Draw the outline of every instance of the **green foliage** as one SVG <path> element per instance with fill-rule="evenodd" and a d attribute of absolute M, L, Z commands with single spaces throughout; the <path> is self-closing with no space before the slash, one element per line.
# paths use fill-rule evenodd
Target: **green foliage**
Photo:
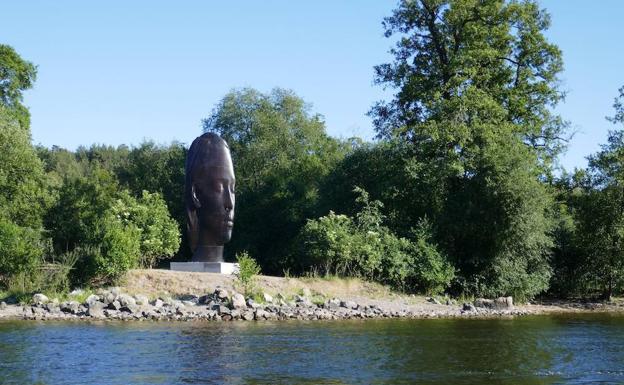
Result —
<path fill-rule="evenodd" d="M 182 195 L 184 184 L 184 164 L 186 149 L 179 143 L 173 143 L 168 146 L 160 146 L 148 141 L 135 148 L 129 148 L 124 145 L 116 147 L 100 145 L 94 145 L 88 148 L 80 147 L 74 153 L 58 147 L 49 149 L 38 147 L 37 151 L 44 164 L 50 188 L 60 201 L 56 206 L 67 207 L 68 192 L 77 188 L 90 189 L 96 193 L 90 203 L 104 202 L 104 210 L 99 210 L 96 216 L 100 216 L 107 206 L 107 202 L 127 190 L 140 200 L 144 191 L 160 194 L 166 204 L 168 215 L 176 220 L 178 229 L 184 227 L 185 223 Z M 157 212 L 152 213 L 158 217 L 156 226 L 153 230 L 161 229 L 165 238 L 161 246 L 153 244 L 157 248 L 163 248 L 160 256 L 154 254 L 160 252 L 142 249 L 148 253 L 144 265 L 148 266 L 158 262 L 161 256 L 170 256 L 172 248 L 179 249 L 173 244 L 171 221 L 164 221 L 161 204 L 152 197 L 149 202 L 143 202 Z M 54 214 L 49 218 L 57 218 L 58 214 L 69 215 L 52 210 Z M 69 244 L 65 244 L 62 250 L 72 247 L 73 242 L 69 239 Z M 75 229 L 70 229 L 66 232 L 76 234 Z M 88 204 L 89 200 L 86 195 L 81 193 L 87 199 L 83 204 Z M 89 187 L 89 181 L 98 181 Z M 55 235 L 55 240 L 61 239 Z M 81 223 L 74 220 L 73 223 Z"/>
<path fill-rule="evenodd" d="M 401 282 L 407 282 L 411 279 L 411 286 L 418 287 L 429 294 L 434 294 L 443 292 L 449 285 L 455 275 L 455 270 L 433 242 L 432 237 L 432 228 L 430 222 L 425 218 L 418 223 L 416 228 L 413 232 L 413 240 L 410 248 L 412 259 L 407 266 L 400 263 L 389 264 L 388 267 L 401 266 L 401 270 L 394 269 L 402 279 L 393 279 Z M 388 276 L 393 276 L 389 272 Z"/>
<path fill-rule="evenodd" d="M 57 252 L 70 251 L 79 246 L 99 249 L 96 253 L 87 253 L 90 257 L 80 259 L 76 265 L 84 283 L 92 279 L 98 281 L 110 281 L 118 278 L 130 268 L 141 266 L 152 267 L 160 260 L 172 257 L 179 248 L 180 238 L 178 224 L 172 219 L 160 194 L 144 192 L 139 199 L 133 198 L 128 191 L 120 188 L 114 177 L 107 171 L 96 167 L 85 177 L 65 180 L 58 193 L 59 198 L 56 204 L 49 212 L 46 222 L 52 236 Z"/>
<path fill-rule="evenodd" d="M 95 167 L 87 176 L 65 180 L 57 193 L 58 198 L 55 204 L 47 213 L 45 223 L 52 237 L 56 253 L 61 253 L 72 250 L 79 245 L 86 245 L 92 240 L 97 242 L 99 234 L 97 230 L 97 222 L 107 214 L 119 187 L 114 177 L 108 171 Z"/>
<path fill-rule="evenodd" d="M 561 296 L 601 297 L 608 299 L 615 293 L 621 293 L 624 289 L 624 189 L 624 131 L 616 130 L 609 133 L 608 143 L 602 146 L 601 151 L 589 157 L 589 164 L 587 170 L 576 170 L 573 175 L 563 174 L 555 184 L 560 207 L 559 224 L 557 228 L 553 262 L 555 274 L 552 281 L 553 286 L 552 293 Z M 624 123 L 624 110 L 622 102 L 624 98 L 624 88 L 620 88 L 618 97 L 614 103 L 615 115 L 607 119 L 616 125 Z"/>
<path fill-rule="evenodd" d="M 38 260 L 26 270 L 22 270 L 15 272 L 8 277 L 5 284 L 6 288 L 5 297 L 11 297 L 21 303 L 27 303 L 31 300 L 34 293 L 44 292 L 54 296 L 58 293 L 66 293 L 70 288 L 71 281 L 70 276 L 71 271 L 76 261 L 75 254 L 69 253 L 60 256 L 56 261 L 43 263 L 42 260 Z"/>
<path fill-rule="evenodd" d="M 348 188 L 349 183 L 360 183 L 377 199 L 383 201 L 388 215 L 386 222 L 391 231 L 399 237 L 412 238 L 411 230 L 425 217 L 429 218 L 432 240 L 453 262 L 459 271 L 452 290 L 455 294 L 486 295 L 513 295 L 522 298 L 534 295 L 546 289 L 551 272 L 548 263 L 552 242 L 549 236 L 555 222 L 550 218 L 551 198 L 548 190 L 540 180 L 534 154 L 529 148 L 511 138 L 504 141 L 502 137 L 491 141 L 487 149 L 481 152 L 479 166 L 458 174 L 442 162 L 427 158 L 420 150 L 407 144 L 395 141 L 360 147 L 346 157 L 329 176 L 322 189 L 328 206 L 340 207 L 352 216 L 356 216 L 355 205 L 349 202 L 353 194 Z"/>
<path fill-rule="evenodd" d="M 12 222 L 0 217 L 0 282 L 7 279 L 9 276 L 31 270 L 36 267 L 41 263 L 43 255 L 43 249 L 41 235 L 39 231 L 24 227 L 19 226 Z"/>
<path fill-rule="evenodd" d="M 83 245 L 79 245 L 72 250 L 62 253 L 60 257 L 73 260 L 72 268 L 69 273 L 69 279 L 72 286 L 91 286 L 95 287 L 99 284 L 108 283 L 102 272 L 97 272 L 96 260 L 102 260 L 101 248 L 100 245 L 94 246 L 87 244 Z"/>
<path fill-rule="evenodd" d="M 0 44 L 0 106 L 11 111 L 13 115 L 18 121 L 20 126 L 24 131 L 28 131 L 30 122 L 30 118 L 28 110 L 22 103 L 23 97 L 22 92 L 27 89 L 31 88 L 36 78 L 36 67 L 31 63 L 22 59 L 13 48 L 7 45 Z"/>
<path fill-rule="evenodd" d="M 562 177 L 552 182 L 555 193 L 555 201 L 552 212 L 555 225 L 553 231 L 553 252 L 551 262 L 553 270 L 549 292 L 559 297 L 575 296 L 586 292 L 585 288 L 580 285 L 582 281 L 580 276 L 582 263 L 576 240 L 576 222 L 573 207 L 575 198 L 578 194 L 578 190 L 567 173 L 563 173 Z"/>
<path fill-rule="evenodd" d="M 304 255 L 298 258 L 304 264 L 303 269 L 310 269 L 317 266 L 324 274 L 329 274 L 333 273 L 338 274 L 345 275 L 353 271 L 353 261 L 356 257 L 352 255 L 353 247 L 353 235 L 355 228 L 352 218 L 345 215 L 337 215 L 332 211 L 327 215 L 315 220 L 309 220 L 302 231 L 301 238 L 301 251 Z"/>
<path fill-rule="evenodd" d="M 610 298 L 614 291 L 621 291 L 624 287 L 624 134 L 624 130 L 610 131 L 608 144 L 602 146 L 602 150 L 589 158 L 588 175 L 591 188 L 576 199 L 578 244 L 586 260 L 584 267 L 585 275 L 584 279 L 592 283 L 590 286 L 601 289 L 603 297 Z M 611 120 L 615 123 L 621 122 L 617 114 L 621 114 L 621 104 L 617 103 L 622 99 L 615 99 L 616 117 Z"/>
<path fill-rule="evenodd" d="M 356 201 L 357 195 L 351 186 L 361 186 L 370 193 L 371 199 L 383 201 L 386 215 L 385 223 L 397 236 L 410 237 L 412 228 L 424 217 L 431 218 L 432 223 L 436 222 L 446 202 L 446 183 L 443 174 L 446 170 L 437 162 L 425 163 L 409 144 L 398 141 L 384 141 L 377 143 L 358 146 L 340 162 L 324 181 L 321 191 L 323 198 L 322 207 L 327 211 L 336 208 L 348 215 L 355 216 L 359 209 Z M 432 232 L 436 233 L 432 225 Z"/>
<path fill-rule="evenodd" d="M 470 177 L 452 178 L 452 187 L 447 196 L 447 204 L 440 217 L 438 238 L 446 251 L 452 256 L 464 279 L 457 287 L 458 291 L 483 296 L 513 295 L 519 300 L 530 298 L 547 289 L 551 271 L 548 261 L 552 245 L 551 232 L 554 224 L 550 216 L 551 196 L 536 174 L 537 167 L 530 150 L 521 144 L 509 141 L 490 146 L 486 166 Z"/>
<path fill-rule="evenodd" d="M 236 254 L 236 260 L 239 265 L 239 269 L 236 275 L 238 281 L 244 289 L 246 295 L 252 295 L 255 290 L 255 276 L 259 275 L 261 270 L 255 259 L 254 259 L 245 251 Z"/>
<path fill-rule="evenodd" d="M 119 198 L 112 204 L 112 213 L 126 225 L 134 225 L 140 232 L 140 266 L 145 267 L 154 267 L 161 260 L 173 257 L 180 245 L 180 233 L 177 222 L 170 217 L 166 204 L 159 193 L 150 193 L 144 190 L 138 200 L 133 197 L 126 191 L 122 191 Z"/>
<path fill-rule="evenodd" d="M 171 217 L 177 221 L 180 228 L 185 228 L 186 217 L 183 203 L 184 183 L 184 168 L 187 149 L 182 143 L 174 142 L 167 146 L 160 146 L 150 141 L 142 142 L 137 148 L 132 148 L 128 154 L 125 166 L 116 168 L 116 173 L 121 185 L 129 189 L 137 197 L 141 196 L 144 190 L 152 193 L 156 192 L 160 193 L 166 204 Z"/>
<path fill-rule="evenodd" d="M 356 276 L 389 284 L 400 290 L 434 293 L 442 291 L 447 288 L 454 275 L 454 269 L 431 241 L 431 229 L 428 221 L 422 221 L 413 233 L 414 240 L 395 236 L 383 223 L 384 218 L 381 212 L 382 204 L 378 201 L 370 201 L 367 192 L 359 187 L 354 190 L 359 196 L 356 201 L 363 207 L 354 218 L 344 215 L 337 215 L 331 211 L 328 215 L 315 220 L 309 220 L 300 234 L 300 252 L 308 265 L 304 267 L 309 270 L 319 270 L 325 274 L 334 274 L 346 276 Z"/>
<path fill-rule="evenodd" d="M 588 174 L 592 189 L 580 199 L 578 233 L 585 255 L 588 260 L 586 264 L 586 279 L 593 282 L 595 287 L 600 287 L 604 298 L 610 299 L 614 292 L 624 290 L 624 129 L 609 131 L 608 143 L 596 154 L 589 157 Z M 624 87 L 621 87 L 614 103 L 615 115 L 607 120 L 615 124 L 624 124 Z"/>
<path fill-rule="evenodd" d="M 108 215 L 99 221 L 96 228 L 99 241 L 96 243 L 92 241 L 91 245 L 99 245 L 100 253 L 95 256 L 94 261 L 95 272 L 94 279 L 102 280 L 104 282 L 114 282 L 130 269 L 138 267 L 140 255 L 141 237 L 141 231 L 136 225 L 125 221 L 121 218 L 115 215 Z"/>
<path fill-rule="evenodd" d="M 319 187 L 323 179 L 343 155 L 345 150 L 341 143 L 326 134 L 324 122 L 319 114 L 310 114 L 310 108 L 305 102 L 290 91 L 277 89 L 266 95 L 251 88 L 229 92 L 216 107 L 209 118 L 204 121 L 204 130 L 215 132 L 225 139 L 230 147 L 235 167 L 237 183 L 236 225 L 232 241 L 229 245 L 230 250 L 247 250 L 254 255 L 267 273 L 279 273 L 291 263 L 285 259 L 294 238 L 307 218 L 318 217 Z"/>
<path fill-rule="evenodd" d="M 5 107 L 0 106 L 0 215 L 13 221 L 20 226 L 39 228 L 42 222 L 41 217 L 49 202 L 47 195 L 42 165 L 30 142 L 30 136 L 28 131 L 20 127 L 16 121 Z"/>
<path fill-rule="evenodd" d="M 398 89 L 391 102 L 378 103 L 371 111 L 379 137 L 391 140 L 402 148 L 398 171 L 409 176 L 395 185 L 399 202 L 393 204 L 390 225 L 405 231 L 425 215 L 431 219 L 433 235 L 442 250 L 451 257 L 459 272 L 453 288 L 456 293 L 492 296 L 513 295 L 519 299 L 531 297 L 547 289 L 551 271 L 549 262 L 554 222 L 550 216 L 552 197 L 541 179 L 550 174 L 552 163 L 562 147 L 562 135 L 568 125 L 552 112 L 552 107 L 562 98 L 557 77 L 563 67 L 559 48 L 545 40 L 544 31 L 549 27 L 549 18 L 534 1 L 512 2 L 493 0 L 478 3 L 470 0 L 418 0 L 400 2 L 393 15 L 385 19 L 386 36 L 399 36 L 393 51 L 394 61 L 376 67 L 377 82 Z M 408 224 L 399 222 L 407 214 Z M 414 209 L 411 213 L 399 207 Z"/>
<path fill-rule="evenodd" d="M 42 165 L 30 143 L 30 137 L 27 129 L 20 127 L 16 119 L 5 106 L 0 105 L 0 281 L 5 281 L 12 275 L 21 273 L 33 268 L 39 264 L 43 257 L 45 242 L 41 234 L 42 215 L 49 202 L 46 194 L 44 177 Z"/>
<path fill-rule="evenodd" d="M 478 121 L 491 120 L 491 107 L 504 107 L 503 121 L 513 124 L 513 130 L 532 148 L 540 152 L 540 159 L 546 161 L 556 155 L 560 147 L 560 135 L 566 126 L 550 107 L 557 104 L 564 96 L 558 88 L 558 76 L 563 67 L 561 53 L 557 46 L 547 41 L 544 32 L 550 26 L 550 16 L 534 1 L 520 1 L 489 0 L 478 2 L 471 0 L 402 0 L 391 16 L 384 20 L 385 35 L 398 37 L 396 45 L 391 51 L 395 62 L 376 66 L 376 82 L 399 89 L 390 103 L 378 103 L 371 112 L 380 136 L 400 136 L 425 146 L 427 142 L 447 144 L 445 157 L 454 154 L 458 161 L 470 146 L 483 147 L 476 139 L 487 132 L 480 132 Z M 489 104 L 485 114 L 473 109 L 474 104 Z"/>

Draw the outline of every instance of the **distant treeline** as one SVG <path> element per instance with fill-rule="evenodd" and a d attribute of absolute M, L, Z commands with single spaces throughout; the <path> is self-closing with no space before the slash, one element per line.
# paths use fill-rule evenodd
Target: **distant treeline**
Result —
<path fill-rule="evenodd" d="M 569 124 L 552 111 L 564 95 L 558 87 L 563 64 L 560 50 L 543 36 L 550 18 L 534 1 L 402 1 L 384 23 L 386 36 L 398 37 L 392 62 L 375 67 L 376 82 L 396 91 L 391 101 L 377 103 L 370 111 L 379 139 L 369 144 L 357 138 L 339 139 L 327 136 L 323 119 L 290 90 L 276 89 L 266 94 L 249 88 L 230 91 L 203 120 L 204 130 L 218 133 L 230 144 L 237 180 L 234 238 L 226 248 L 229 260 L 245 250 L 260 263 L 264 274 L 331 274 L 360 277 L 385 283 L 403 291 L 483 296 L 512 295 L 521 301 L 539 295 L 608 297 L 622 291 L 624 280 L 624 130 L 613 130 L 601 151 L 589 157 L 589 167 L 569 173 L 557 168 L 557 160 L 566 144 Z M 145 142 L 136 147 L 95 145 L 74 151 L 31 146 L 27 110 L 21 103 L 21 91 L 33 85 L 36 67 L 20 58 L 10 46 L 0 46 L 0 276 L 5 287 L 35 287 L 42 279 L 32 271 L 54 272 L 58 285 L 97 284 L 114 280 L 130 267 L 158 265 L 169 259 L 188 260 L 183 204 L 185 145 Z M 617 125 L 624 124 L 623 87 L 610 120 Z"/>

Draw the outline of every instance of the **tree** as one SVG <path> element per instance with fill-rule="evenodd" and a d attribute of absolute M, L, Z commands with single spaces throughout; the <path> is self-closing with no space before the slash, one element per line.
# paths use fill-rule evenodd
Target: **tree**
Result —
<path fill-rule="evenodd" d="M 600 151 L 588 157 L 588 167 L 583 170 L 577 170 L 572 174 L 563 174 L 555 185 L 559 203 L 558 224 L 555 234 L 556 246 L 554 250 L 553 266 L 555 274 L 553 278 L 553 293 L 558 295 L 591 297 L 599 295 L 608 300 L 614 293 L 621 292 L 624 287 L 624 129 L 610 131 L 607 144 L 603 145 Z M 613 105 L 615 112 L 614 116 L 606 118 L 614 124 L 624 124 L 624 87 L 621 87 Z"/>
<path fill-rule="evenodd" d="M 0 105 L 6 108 L 14 114 L 23 129 L 28 130 L 30 123 L 30 118 L 28 110 L 22 103 L 23 98 L 22 93 L 25 90 L 31 88 L 36 78 L 36 67 L 31 63 L 22 59 L 13 48 L 7 45 L 0 44 Z"/>
<path fill-rule="evenodd" d="M 88 267 L 92 267 L 91 274 L 82 276 L 82 278 L 92 282 L 109 283 L 114 282 L 130 269 L 135 268 L 139 266 L 141 239 L 141 230 L 134 223 L 126 221 L 116 215 L 112 212 L 108 212 L 102 217 L 97 219 L 94 233 L 95 237 L 88 240 L 87 245 L 98 248 L 98 252 L 94 254 L 92 261 L 85 261 Z"/>
<path fill-rule="evenodd" d="M 45 241 L 42 235 L 42 216 L 51 201 L 47 192 L 43 167 L 30 141 L 30 133 L 28 129 L 29 114 L 27 109 L 21 104 L 22 98 L 21 92 L 31 86 L 35 76 L 35 69 L 32 64 L 22 60 L 10 46 L 0 45 L 0 282 L 14 275 L 31 270 L 42 261 L 45 248 Z"/>
<path fill-rule="evenodd" d="M 35 229 L 41 227 L 43 213 L 49 203 L 47 195 L 43 166 L 30 142 L 30 137 L 28 131 L 21 128 L 13 114 L 4 107 L 0 106 L 0 215 L 12 221 L 19 226 L 28 227 Z"/>
<path fill-rule="evenodd" d="M 178 222 L 180 228 L 185 228 L 186 217 L 182 198 L 184 194 L 184 167 L 187 150 L 182 143 L 174 142 L 167 146 L 158 145 L 151 141 L 146 141 L 131 149 L 127 158 L 127 164 L 122 168 L 117 169 L 117 174 L 121 184 L 128 189 L 136 196 L 141 196 L 144 190 L 151 192 L 157 192 L 161 194 L 169 210 L 170 215 Z"/>
<path fill-rule="evenodd" d="M 99 219 L 104 217 L 118 191 L 118 183 L 110 172 L 96 167 L 85 176 L 74 179 L 66 179 L 58 191 L 58 199 L 46 214 L 45 225 L 52 238 L 55 250 L 58 254 L 70 251 L 79 246 L 86 246 L 91 239 L 97 239 L 96 225 Z"/>
<path fill-rule="evenodd" d="M 602 189 L 588 191 L 577 204 L 577 240 L 581 254 L 581 275 L 574 285 L 587 290 L 581 294 L 591 295 L 598 291 L 604 299 L 610 300 L 614 292 L 622 289 L 624 281 L 624 192 L 621 186 L 610 185 Z"/>
<path fill-rule="evenodd" d="M 324 274 L 335 274 L 347 276 L 356 276 L 388 284 L 399 290 L 424 292 L 430 294 L 437 294 L 447 288 L 454 275 L 454 269 L 443 254 L 438 249 L 431 239 L 431 229 L 427 220 L 423 220 L 413 229 L 411 239 L 398 237 L 383 224 L 385 218 L 381 211 L 383 205 L 380 201 L 370 200 L 367 192 L 359 187 L 353 191 L 358 195 L 356 201 L 361 208 L 353 217 L 342 214 L 337 215 L 332 211 L 327 215 L 307 222 L 301 231 L 298 239 L 296 253 L 304 257 L 298 262 L 306 264 L 306 270 L 314 270 Z"/>
<path fill-rule="evenodd" d="M 152 268 L 160 261 L 171 257 L 178 251 L 180 244 L 180 231 L 177 222 L 170 215 L 166 205 L 160 193 L 151 193 L 145 190 L 137 200 L 124 190 L 119 193 L 118 197 L 112 206 L 112 213 L 126 225 L 134 225 L 140 232 L 140 266 Z"/>
<path fill-rule="evenodd" d="M 98 161 L 90 167 L 85 175 L 73 179 L 65 178 L 58 191 L 58 199 L 46 217 L 46 227 L 52 237 L 55 250 L 59 254 L 76 250 L 81 250 L 76 269 L 75 280 L 82 282 L 88 282 L 93 279 L 99 282 L 108 282 L 117 278 L 128 269 L 140 266 L 152 267 L 159 261 L 171 257 L 177 252 L 180 242 L 180 233 L 178 223 L 172 219 L 160 193 L 150 193 L 143 190 L 140 197 L 136 198 L 126 189 L 121 186 L 110 171 L 100 168 Z"/>
<path fill-rule="evenodd" d="M 576 169 L 572 174 L 565 172 L 551 183 L 555 193 L 555 203 L 553 209 L 553 215 L 555 222 L 555 227 L 553 231 L 553 238 L 554 244 L 551 264 L 553 271 L 549 292 L 559 298 L 578 296 L 583 296 L 591 293 L 592 289 L 587 278 L 587 270 L 585 254 L 579 231 L 579 215 L 583 212 L 582 208 L 587 206 L 583 203 L 587 199 L 587 195 L 591 190 L 591 185 L 585 170 Z"/>
<path fill-rule="evenodd" d="M 219 134 L 229 144 L 235 166 L 237 193 L 235 228 L 230 250 L 246 250 L 257 259 L 267 273 L 281 273 L 290 244 L 307 218 L 317 217 L 318 192 L 321 182 L 345 151 L 343 144 L 326 134 L 324 123 L 320 115 L 310 113 L 310 108 L 305 102 L 290 91 L 277 89 L 266 95 L 250 88 L 229 92 L 215 108 L 209 118 L 204 120 L 204 129 Z"/>
<path fill-rule="evenodd" d="M 44 248 L 42 238 L 39 229 L 33 229 L 19 226 L 5 218 L 0 217 L 0 285 L 5 280 L 16 274 L 29 271 L 36 267 L 42 260 Z"/>
<path fill-rule="evenodd" d="M 45 248 L 45 243 L 42 232 L 42 216 L 50 201 L 46 193 L 45 178 L 42 165 L 37 156 L 30 142 L 28 131 L 23 129 L 19 124 L 14 114 L 5 107 L 0 105 L 0 282 L 16 274 L 31 270 L 42 261 Z"/>
<path fill-rule="evenodd" d="M 87 175 L 89 165 L 88 162 L 79 162 L 75 153 L 55 145 L 49 149 L 40 145 L 36 147 L 37 154 L 44 166 L 44 169 L 47 174 L 49 184 L 55 188 L 57 188 L 62 184 L 64 180 L 70 179 L 74 179 Z"/>
<path fill-rule="evenodd" d="M 580 228 L 579 232 L 588 262 L 586 265 L 589 276 L 601 286 L 603 297 L 609 300 L 613 294 L 614 290 L 621 290 L 624 283 L 624 130 L 609 131 L 608 143 L 602 146 L 601 152 L 589 157 L 588 169 L 591 180 L 592 191 L 587 194 L 583 202 L 579 215 Z M 614 103 L 615 115 L 606 119 L 615 124 L 624 124 L 624 87 L 621 87 Z"/>
<path fill-rule="evenodd" d="M 548 263 L 552 242 L 550 235 L 553 223 L 549 215 L 551 196 L 540 180 L 550 173 L 552 163 L 562 146 L 566 124 L 550 110 L 564 95 L 559 91 L 557 76 L 563 67 L 559 48 L 547 41 L 543 34 L 549 23 L 549 16 L 533 1 L 473 0 L 405 0 L 384 22 L 386 36 L 400 35 L 396 46 L 392 51 L 394 62 L 376 66 L 376 82 L 396 88 L 397 92 L 389 103 L 380 102 L 370 111 L 380 138 L 400 140 L 412 146 L 412 181 L 426 180 L 435 187 L 429 200 L 442 203 L 432 209 L 431 218 L 439 246 L 450 256 L 461 272 L 454 289 L 480 295 L 514 295 L 521 299 L 533 296 L 546 289 L 551 272 Z M 412 196 L 411 200 L 423 200 L 418 196 Z"/>
<path fill-rule="evenodd" d="M 540 153 L 539 159 L 544 162 L 551 161 L 561 147 L 561 137 L 567 125 L 550 110 L 564 97 L 558 86 L 558 75 L 562 69 L 561 53 L 557 46 L 547 41 L 543 33 L 550 25 L 550 16 L 533 1 L 475 0 L 403 0 L 390 17 L 383 20 L 386 37 L 401 34 L 395 48 L 391 50 L 395 61 L 375 67 L 377 83 L 399 88 L 391 103 L 379 103 L 370 110 L 380 137 L 401 136 L 415 143 L 434 141 L 445 154 L 460 159 L 472 144 L 478 146 L 481 134 L 471 122 L 474 118 L 462 99 L 477 97 L 488 103 L 505 108 L 503 120 L 512 124 L 511 128 L 528 145 Z M 456 123 L 449 126 L 437 124 L 445 121 Z"/>
<path fill-rule="evenodd" d="M 415 155 L 413 147 L 402 141 L 382 141 L 377 143 L 368 143 L 357 146 L 342 159 L 324 180 L 321 187 L 321 212 L 334 211 L 353 216 L 359 209 L 356 199 L 357 195 L 354 191 L 354 186 L 360 186 L 369 193 L 372 199 L 382 201 L 386 218 L 385 224 L 396 234 L 407 238 L 411 233 L 411 226 L 424 217 L 432 218 L 439 212 L 443 204 L 444 185 L 439 183 L 440 175 L 437 165 L 430 165 L 421 161 Z"/>

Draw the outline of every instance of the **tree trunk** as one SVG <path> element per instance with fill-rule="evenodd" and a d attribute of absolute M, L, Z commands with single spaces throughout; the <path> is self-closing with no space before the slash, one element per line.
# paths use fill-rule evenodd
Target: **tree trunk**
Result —
<path fill-rule="evenodd" d="M 608 285 L 603 291 L 602 299 L 606 301 L 611 301 L 613 290 L 613 280 L 611 276 L 609 276 L 608 281 Z"/>

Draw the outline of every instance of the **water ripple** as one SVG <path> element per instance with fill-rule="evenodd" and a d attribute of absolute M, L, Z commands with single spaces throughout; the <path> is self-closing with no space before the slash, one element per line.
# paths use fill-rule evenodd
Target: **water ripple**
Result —
<path fill-rule="evenodd" d="M 604 315 L 535 317 L 494 320 L 393 320 L 316 322 L 152 323 L 0 322 L 0 384 L 198 384 L 349 384 L 480 383 L 522 384 L 610 382 L 624 382 L 624 317 Z"/>

